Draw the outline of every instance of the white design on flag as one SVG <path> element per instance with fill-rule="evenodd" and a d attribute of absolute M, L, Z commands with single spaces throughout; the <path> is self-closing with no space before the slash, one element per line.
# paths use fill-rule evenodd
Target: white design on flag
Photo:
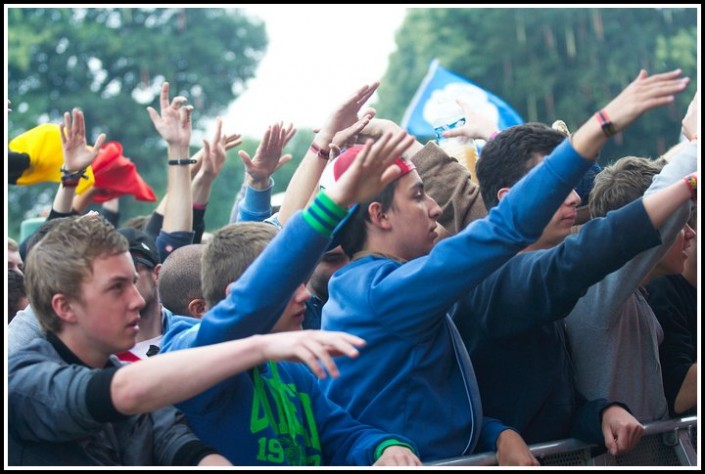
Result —
<path fill-rule="evenodd" d="M 454 102 L 458 97 L 467 101 L 473 109 L 496 120 L 498 129 L 502 130 L 514 125 L 523 123 L 522 117 L 500 98 L 488 91 L 474 84 L 467 79 L 439 65 L 439 61 L 435 58 L 431 63 L 428 71 L 407 109 L 402 120 L 401 126 L 414 135 L 421 137 L 433 137 L 433 129 L 432 122 L 437 115 L 437 110 L 449 102 Z"/>

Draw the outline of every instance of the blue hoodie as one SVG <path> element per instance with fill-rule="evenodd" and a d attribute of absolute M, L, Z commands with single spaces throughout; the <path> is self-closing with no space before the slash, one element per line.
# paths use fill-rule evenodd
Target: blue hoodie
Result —
<path fill-rule="evenodd" d="M 368 341 L 364 351 L 354 362 L 342 358 L 337 362 L 341 372 L 340 378 L 320 380 L 327 395 L 361 421 L 410 438 L 419 446 L 421 460 L 427 461 L 470 454 L 477 448 L 482 451 L 495 451 L 498 434 L 508 428 L 496 420 L 481 418 L 482 409 L 475 375 L 457 331 L 447 315 L 454 305 L 465 294 L 519 251 L 538 238 L 556 210 L 592 163 L 578 155 L 566 139 L 543 163 L 530 171 L 485 218 L 473 222 L 461 232 L 438 243 L 428 255 L 403 263 L 381 255 L 368 255 L 354 260 L 334 274 L 329 284 L 329 299 L 323 309 L 322 329 L 350 332 Z"/>
<path fill-rule="evenodd" d="M 232 377 L 191 399 L 177 405 L 185 414 L 194 433 L 225 456 L 235 465 L 372 465 L 386 446 L 401 445 L 416 449 L 408 439 L 359 423 L 340 407 L 327 399 L 320 389 L 313 374 L 304 365 L 286 362 L 271 362 Z M 207 345 L 257 334 L 266 334 L 272 329 L 296 289 L 312 271 L 330 240 L 313 229 L 298 212 L 236 282 L 229 295 L 199 320 L 186 317 L 175 317 L 163 341 L 162 352 Z"/>

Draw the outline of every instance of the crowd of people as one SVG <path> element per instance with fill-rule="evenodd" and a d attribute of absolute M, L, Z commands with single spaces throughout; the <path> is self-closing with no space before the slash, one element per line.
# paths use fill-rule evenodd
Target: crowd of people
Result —
<path fill-rule="evenodd" d="M 625 156 L 596 173 L 596 162 L 604 143 L 650 111 L 670 104 L 690 83 L 678 70 L 649 75 L 645 70 L 573 133 L 532 122 L 500 130 L 465 103 L 466 125 L 445 133 L 486 140 L 477 167 L 478 187 L 466 167 L 432 142 L 422 144 L 397 124 L 364 107 L 380 83 L 365 84 L 331 111 L 293 174 L 278 212 L 271 208 L 272 175 L 292 158 L 282 152 L 297 130 L 277 121 L 266 130 L 254 156 L 238 151 L 246 171 L 227 226 L 204 232 L 208 201 L 228 151 L 243 143 L 239 134 L 226 134 L 219 118 L 213 135 L 195 155 L 190 153 L 193 107 L 163 84 L 157 109 L 146 110 L 166 147 L 167 190 L 152 214 L 121 223 L 114 192 L 108 200 L 92 167 L 107 139 L 103 133 L 89 147 L 84 114 L 77 108 L 65 114 L 58 128 L 61 146 L 50 159 L 59 184 L 48 219 L 22 243 L 8 238 L 8 452 L 10 465 L 158 465 L 243 466 L 358 465 L 407 466 L 491 451 L 501 466 L 540 466 L 528 445 L 574 437 L 615 456 L 635 449 L 644 433 L 644 423 L 697 413 L 697 251 L 695 246 L 699 113 L 699 97 L 696 92 L 671 150 L 660 158 Z M 38 162 L 31 146 L 8 151 L 18 176 Z M 102 212 L 84 212 L 94 195 L 104 195 Z M 590 218 L 576 226 L 579 208 L 589 210 Z"/>

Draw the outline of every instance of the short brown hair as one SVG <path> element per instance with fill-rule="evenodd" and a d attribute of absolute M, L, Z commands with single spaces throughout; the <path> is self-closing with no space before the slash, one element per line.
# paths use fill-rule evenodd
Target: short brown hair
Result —
<path fill-rule="evenodd" d="M 628 156 L 620 159 L 605 168 L 595 176 L 594 184 L 589 196 L 589 209 L 592 217 L 603 217 L 610 211 L 618 209 L 635 200 L 639 199 L 650 186 L 655 175 L 659 174 L 665 164 L 665 160 L 651 160 L 647 158 Z"/>
<path fill-rule="evenodd" d="M 81 287 L 83 283 L 93 272 L 93 262 L 100 257 L 117 255 L 128 251 L 128 242 L 109 222 L 100 216 L 61 219 L 29 253 L 25 276 L 25 284 L 30 303 L 44 331 L 58 333 L 61 329 L 61 321 L 55 313 L 52 306 L 52 297 L 57 294 L 63 294 L 70 298 L 82 301 Z"/>
<path fill-rule="evenodd" d="M 277 234 L 277 229 L 270 224 L 259 222 L 248 222 L 227 225 L 214 233 L 213 237 L 204 250 L 202 260 L 201 284 L 204 298 L 208 307 L 211 308 L 224 299 L 227 286 L 238 279 Z"/>

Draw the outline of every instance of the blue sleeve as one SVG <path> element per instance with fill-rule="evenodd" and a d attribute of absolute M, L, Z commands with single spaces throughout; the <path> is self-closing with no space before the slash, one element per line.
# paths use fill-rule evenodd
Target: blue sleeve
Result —
<path fill-rule="evenodd" d="M 583 397 L 578 396 L 579 400 L 578 407 L 573 416 L 571 427 L 570 436 L 586 443 L 593 444 L 604 448 L 605 441 L 602 431 L 602 414 L 605 409 L 612 405 L 618 405 L 628 410 L 626 406 L 620 403 L 614 402 L 610 402 L 603 398 L 587 401 Z"/>
<path fill-rule="evenodd" d="M 190 347 L 207 345 L 250 336 L 269 333 L 298 287 L 307 280 L 330 241 L 304 221 L 301 212 L 297 212 L 286 226 L 269 244 L 232 287 L 229 295 L 203 316 L 197 327 L 197 335 L 192 342 Z"/>
<path fill-rule="evenodd" d="M 493 451 L 493 452 L 497 452 L 497 440 L 501 432 L 512 428 L 505 425 L 500 421 L 496 419 L 484 416 L 483 415 L 481 433 L 475 451 L 477 453 Z"/>
<path fill-rule="evenodd" d="M 541 165 L 535 167 L 515 185 L 486 218 L 474 221 L 461 232 L 438 243 L 429 255 L 412 260 L 401 266 L 389 267 L 374 278 L 369 295 L 372 306 L 378 309 L 379 314 L 394 314 L 402 316 L 388 322 L 400 334 L 415 340 L 423 339 L 445 314 L 447 309 L 519 251 L 537 239 L 558 208 L 592 162 L 581 158 L 566 139 Z"/>
<path fill-rule="evenodd" d="M 458 315 L 467 315 L 472 321 L 458 321 L 458 326 L 465 340 L 473 334 L 488 333 L 496 337 L 512 336 L 567 316 L 577 302 L 591 286 L 618 269 L 640 253 L 661 243 L 660 234 L 653 226 L 640 198 L 618 210 L 609 213 L 606 217 L 593 219 L 583 226 L 578 234 L 571 235 L 561 244 L 551 249 L 525 253 L 512 258 L 503 266 L 483 281 L 462 300 Z"/>
<path fill-rule="evenodd" d="M 270 217 L 272 213 L 271 200 L 272 187 L 274 183 L 270 177 L 269 187 L 263 190 L 257 190 L 249 186 L 245 186 L 245 191 L 243 199 L 238 202 L 237 207 L 237 212 L 236 221 L 239 222 L 253 221 L 260 222 Z"/>

